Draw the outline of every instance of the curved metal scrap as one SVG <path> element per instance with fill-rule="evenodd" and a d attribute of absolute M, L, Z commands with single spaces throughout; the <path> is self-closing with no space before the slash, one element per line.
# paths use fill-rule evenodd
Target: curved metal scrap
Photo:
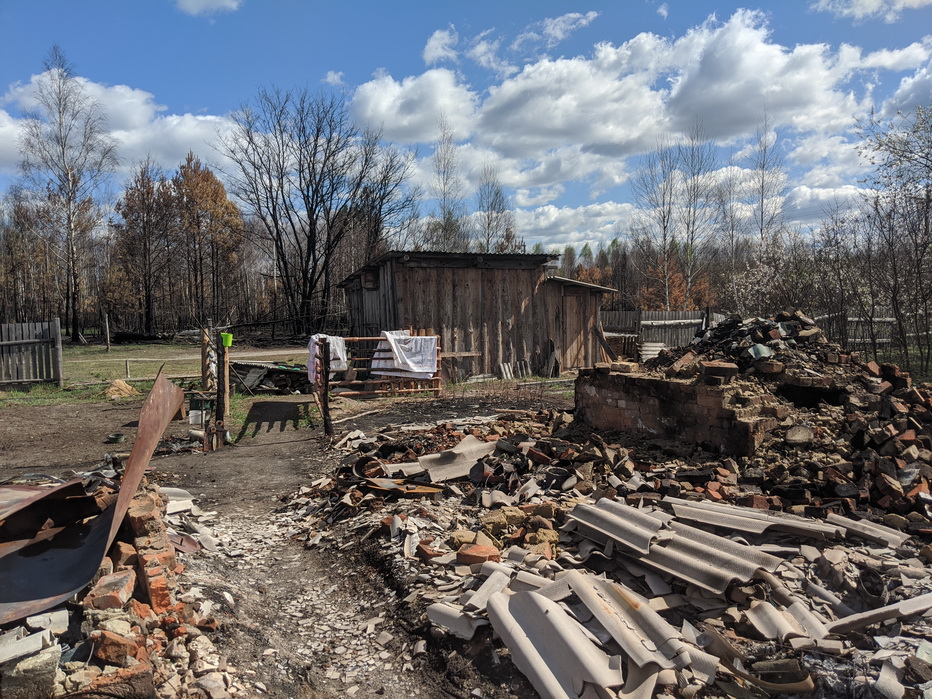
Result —
<path fill-rule="evenodd" d="M 45 610 L 73 596 L 91 581 L 113 540 L 165 428 L 182 405 L 183 391 L 161 376 L 155 383 L 141 409 L 137 437 L 126 465 L 117 502 L 88 523 L 77 522 L 65 527 L 61 532 L 47 540 L 38 540 L 14 550 L 7 548 L 0 559 L 0 624 L 7 623 Z M 42 498 L 30 498 L 29 503 L 34 504 Z"/>

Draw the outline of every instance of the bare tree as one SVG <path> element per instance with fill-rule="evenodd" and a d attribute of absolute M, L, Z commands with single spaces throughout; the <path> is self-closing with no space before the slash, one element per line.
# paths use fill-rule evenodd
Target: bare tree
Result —
<path fill-rule="evenodd" d="M 769 249 L 778 247 L 784 223 L 787 178 L 784 161 L 776 146 L 776 136 L 771 130 L 769 116 L 765 113 L 761 118 L 755 137 L 754 143 L 747 160 L 746 166 L 752 173 L 752 186 L 748 202 L 753 210 L 751 228 L 757 236 L 760 247 L 760 254 L 765 255 Z"/>
<path fill-rule="evenodd" d="M 712 176 L 716 161 L 713 144 L 705 136 L 701 122 L 697 121 L 683 142 L 676 147 L 676 155 L 681 176 L 677 210 L 680 233 L 680 264 L 685 284 L 683 309 L 693 300 L 693 294 L 700 276 L 704 274 L 707 263 L 706 249 L 711 235 L 716 212 Z"/>
<path fill-rule="evenodd" d="M 470 236 L 466 222 L 464 194 L 464 186 L 459 171 L 458 150 L 449 121 L 442 115 L 438 122 L 439 136 L 434 148 L 432 162 L 434 170 L 433 195 L 437 202 L 437 208 L 434 220 L 428 223 L 427 242 L 430 247 L 436 250 L 464 252 L 469 250 Z"/>
<path fill-rule="evenodd" d="M 664 310 L 670 310 L 673 299 L 673 274 L 677 271 L 676 256 L 680 242 L 677 230 L 677 150 L 668 139 L 659 139 L 655 149 L 646 155 L 642 164 L 631 180 L 631 188 L 639 213 L 634 225 L 633 241 L 644 263 L 641 272 L 647 281 L 658 286 Z"/>
<path fill-rule="evenodd" d="M 719 171 L 713 191 L 715 207 L 715 228 L 718 247 L 722 251 L 724 259 L 721 268 L 723 272 L 719 286 L 722 293 L 721 299 L 725 308 L 743 315 L 747 313 L 748 301 L 744 296 L 739 280 L 748 263 L 749 248 L 747 238 L 749 220 L 744 214 L 741 200 L 742 178 L 740 169 L 731 157 L 726 167 Z"/>
<path fill-rule="evenodd" d="M 232 161 L 231 189 L 266 233 L 273 250 L 283 294 L 296 333 L 306 334 L 323 327 L 331 311 L 331 296 L 335 282 L 332 260 L 336 250 L 353 225 L 356 213 L 374 201 L 384 213 L 388 201 L 395 201 L 407 172 L 406 168 L 383 169 L 378 133 L 361 131 L 350 119 L 344 99 L 321 93 L 313 94 L 305 90 L 262 89 L 252 106 L 246 105 L 232 115 L 233 128 L 221 139 L 217 149 Z M 372 197 L 372 186 L 388 172 L 390 180 L 378 186 L 387 198 Z"/>
<path fill-rule="evenodd" d="M 476 247 L 479 252 L 506 253 L 524 251 L 524 241 L 517 235 L 514 215 L 508 206 L 508 200 L 495 168 L 491 163 L 485 163 L 482 168 L 476 199 L 477 212 Z"/>
<path fill-rule="evenodd" d="M 38 190 L 44 190 L 47 196 L 49 213 L 63 232 L 67 275 L 67 302 L 72 340 L 79 341 L 81 337 L 80 317 L 82 300 L 81 258 L 83 242 L 102 220 L 103 212 L 95 200 L 117 163 L 115 141 L 107 135 L 106 121 L 101 105 L 88 94 L 58 45 L 52 47 L 44 63 L 45 73 L 38 79 L 35 97 L 38 107 L 24 122 L 20 145 L 22 157 L 21 171 Z"/>

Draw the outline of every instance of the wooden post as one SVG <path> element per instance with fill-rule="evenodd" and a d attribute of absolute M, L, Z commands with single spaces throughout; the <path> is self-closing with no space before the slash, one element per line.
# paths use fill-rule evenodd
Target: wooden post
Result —
<path fill-rule="evenodd" d="M 126 377 L 127 379 L 131 378 L 130 369 L 130 364 L 129 359 L 125 359 L 125 371 Z"/>
<path fill-rule="evenodd" d="M 59 388 L 63 388 L 64 383 L 63 362 L 63 356 L 61 338 L 61 333 L 60 320 L 56 317 L 53 321 L 53 329 L 55 342 L 53 352 L 53 358 L 55 365 L 55 377 Z"/>
<path fill-rule="evenodd" d="M 334 432 L 331 418 L 329 400 L 330 349 L 330 344 L 328 339 L 322 339 L 318 345 L 319 355 L 321 362 L 321 375 L 319 378 L 319 384 L 321 387 L 321 401 L 322 415 L 324 424 L 325 434 L 329 436 L 333 436 Z"/>
<path fill-rule="evenodd" d="M 209 359 L 210 337 L 209 332 L 207 328 L 201 328 L 201 389 L 205 391 L 210 389 L 209 382 Z"/>
<path fill-rule="evenodd" d="M 225 428 L 223 424 L 225 417 L 229 412 L 229 355 L 228 348 L 224 346 L 219 332 L 215 336 L 215 344 L 217 351 L 218 376 L 217 381 L 216 420 L 216 426 L 218 430 L 222 432 Z"/>
<path fill-rule="evenodd" d="M 111 350 L 111 344 L 109 322 L 109 313 L 105 311 L 104 316 L 104 326 L 106 347 L 106 351 L 109 353 Z"/>

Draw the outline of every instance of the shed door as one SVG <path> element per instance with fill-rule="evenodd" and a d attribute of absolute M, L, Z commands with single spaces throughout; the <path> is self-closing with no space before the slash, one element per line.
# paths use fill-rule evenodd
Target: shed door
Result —
<path fill-rule="evenodd" d="M 586 367 L 588 364 L 586 351 L 588 342 L 587 325 L 588 297 L 586 293 L 581 294 L 566 290 L 563 299 L 563 310 L 565 335 L 564 340 L 565 353 L 564 362 L 564 369 Z"/>

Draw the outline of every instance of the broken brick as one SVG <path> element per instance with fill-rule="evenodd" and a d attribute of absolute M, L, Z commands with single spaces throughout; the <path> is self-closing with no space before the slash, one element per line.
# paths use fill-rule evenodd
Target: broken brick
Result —
<path fill-rule="evenodd" d="M 496 562 L 500 561 L 500 550 L 494 547 L 476 544 L 465 544 L 457 550 L 456 560 L 458 564 L 469 565 L 483 563 L 488 561 L 492 561 Z"/>
<path fill-rule="evenodd" d="M 123 567 L 131 567 L 135 565 L 137 560 L 137 552 L 134 546 L 128 543 L 121 541 L 116 541 L 111 548 L 109 556 L 113 563 L 114 569 L 117 570 Z"/>
<path fill-rule="evenodd" d="M 132 596 L 132 593 L 136 583 L 136 572 L 132 569 L 126 569 L 101 577 L 83 600 L 83 606 L 101 610 L 122 608 Z"/>
<path fill-rule="evenodd" d="M 90 639 L 94 646 L 94 656 L 106 663 L 120 667 L 124 666 L 128 657 L 133 658 L 137 655 L 138 648 L 135 642 L 120 635 L 109 631 L 97 630 L 91 634 Z"/>

